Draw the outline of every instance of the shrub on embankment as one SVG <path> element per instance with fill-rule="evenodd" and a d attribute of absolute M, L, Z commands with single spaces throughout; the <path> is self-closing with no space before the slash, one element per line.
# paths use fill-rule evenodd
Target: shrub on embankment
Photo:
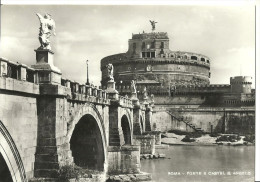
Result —
<path fill-rule="evenodd" d="M 184 142 L 194 142 L 196 140 L 194 138 L 190 138 L 187 134 L 181 141 Z"/>
<path fill-rule="evenodd" d="M 245 138 L 243 139 L 246 143 L 247 142 L 255 143 L 255 135 L 253 134 L 251 135 L 245 135 Z"/>
<path fill-rule="evenodd" d="M 236 142 L 242 138 L 238 135 L 223 135 L 219 137 L 216 139 L 216 142 L 223 142 L 221 141 L 226 142 Z"/>
<path fill-rule="evenodd" d="M 99 174 L 100 172 L 95 170 L 87 169 L 85 169 L 73 164 L 69 164 L 71 165 L 67 165 L 60 167 L 59 172 L 58 180 L 61 182 L 69 182 L 71 178 L 72 179 L 76 179 L 77 182 L 81 177 L 85 178 L 89 178 L 93 175 L 91 174 Z"/>

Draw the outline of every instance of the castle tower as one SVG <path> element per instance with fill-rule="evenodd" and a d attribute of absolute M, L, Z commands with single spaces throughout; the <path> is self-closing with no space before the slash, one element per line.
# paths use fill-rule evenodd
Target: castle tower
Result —
<path fill-rule="evenodd" d="M 232 77 L 230 78 L 231 92 L 234 93 L 240 93 L 249 94 L 251 93 L 252 77 L 248 76 L 235 76 L 237 77 Z"/>

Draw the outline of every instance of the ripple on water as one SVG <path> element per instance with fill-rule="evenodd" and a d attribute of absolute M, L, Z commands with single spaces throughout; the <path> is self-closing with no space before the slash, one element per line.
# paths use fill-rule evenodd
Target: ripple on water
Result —
<path fill-rule="evenodd" d="M 173 182 L 184 182 L 188 181 L 195 182 L 229 182 L 233 181 L 240 182 L 249 182 L 254 181 L 254 166 L 255 146 L 239 146 L 235 147 L 231 146 L 170 146 L 169 149 L 160 150 L 159 153 L 166 153 L 166 159 L 150 160 L 141 160 L 141 171 L 152 173 L 153 181 L 164 182 L 172 181 Z M 227 175 L 229 171 L 231 175 Z"/>

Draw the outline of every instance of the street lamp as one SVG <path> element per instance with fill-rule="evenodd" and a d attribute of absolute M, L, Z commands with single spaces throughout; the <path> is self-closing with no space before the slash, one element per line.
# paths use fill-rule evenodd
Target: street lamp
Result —
<path fill-rule="evenodd" d="M 87 68 L 87 80 L 86 85 L 89 85 L 89 81 L 88 68 L 88 60 L 86 60 Z"/>

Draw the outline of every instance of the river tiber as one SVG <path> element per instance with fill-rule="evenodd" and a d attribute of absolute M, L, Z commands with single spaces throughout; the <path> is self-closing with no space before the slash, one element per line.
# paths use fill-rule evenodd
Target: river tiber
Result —
<path fill-rule="evenodd" d="M 22 57 L 12 59 L 13 54 L 8 54 L 11 58 L 0 57 L 0 182 L 128 182 L 132 181 L 175 182 L 196 181 L 200 182 L 221 181 L 254 182 L 255 128 L 255 91 L 252 76 L 240 74 L 227 76 L 228 83 L 212 83 L 211 81 L 217 60 L 212 55 L 193 51 L 178 50 L 167 27 L 163 30 L 160 26 L 166 25 L 177 26 L 170 17 L 166 20 L 142 17 L 135 20 L 137 33 L 129 31 L 125 36 L 129 39 L 124 39 L 126 50 L 103 55 L 99 60 L 88 59 L 87 49 L 83 60 L 71 59 L 69 65 L 64 65 L 63 61 L 71 54 L 76 57 L 73 46 L 67 48 L 62 44 L 66 40 L 76 40 L 79 48 L 81 39 L 88 38 L 84 45 L 94 44 L 93 55 L 112 49 L 114 42 L 123 38 L 119 28 L 113 28 L 114 41 L 105 44 L 106 49 L 102 50 L 104 45 L 91 41 L 94 36 L 90 32 L 84 36 L 62 29 L 74 21 L 84 25 L 90 30 L 95 28 L 82 20 L 62 17 L 62 15 L 73 16 L 65 7 L 63 14 L 36 12 L 32 6 L 32 11 L 27 13 L 33 21 L 28 20 L 24 25 L 31 31 L 31 27 L 39 27 L 38 35 L 31 35 L 32 46 L 27 51 L 22 46 L 12 51 L 15 55 L 34 54 L 29 60 Z M 84 83 L 73 79 L 64 70 L 66 66 L 79 78 L 84 78 Z M 79 61 L 83 61 L 87 68 L 83 76 L 76 68 Z M 98 73 L 92 71 L 99 67 L 101 75 L 98 85 L 91 81 Z M 195 39 L 189 38 L 190 43 L 196 41 L 201 50 L 206 49 L 206 45 Z M 144 30 L 138 25 L 140 21 L 145 22 L 148 28 Z M 110 7 L 115 15 L 120 7 Z M 223 77 L 225 72 L 218 71 L 219 77 Z M 1 44 L 1 50 L 5 48 L 9 44 Z M 100 34 L 105 34 L 106 29 L 100 29 Z M 106 26 L 114 26 L 113 20 Z M 24 38 L 21 42 L 30 41 Z M 99 13 L 98 8 L 93 13 Z M 92 60 L 96 63 L 90 65 Z M 174 36 L 179 36 L 175 31 Z M 178 30 L 180 36 L 182 31 Z"/>

